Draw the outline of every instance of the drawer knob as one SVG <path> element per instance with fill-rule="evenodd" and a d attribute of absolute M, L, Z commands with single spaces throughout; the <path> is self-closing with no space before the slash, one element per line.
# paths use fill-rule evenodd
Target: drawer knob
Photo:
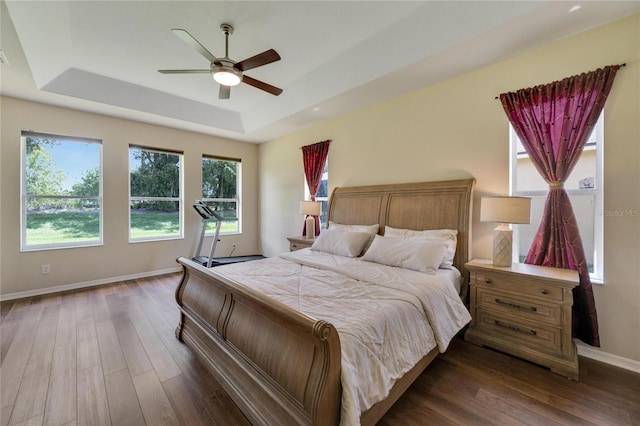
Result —
<path fill-rule="evenodd" d="M 491 284 L 492 282 L 493 281 L 489 278 L 485 278 L 484 281 L 486 284 Z"/>
<path fill-rule="evenodd" d="M 546 289 L 541 289 L 541 293 L 545 295 L 546 295 L 550 292 Z"/>

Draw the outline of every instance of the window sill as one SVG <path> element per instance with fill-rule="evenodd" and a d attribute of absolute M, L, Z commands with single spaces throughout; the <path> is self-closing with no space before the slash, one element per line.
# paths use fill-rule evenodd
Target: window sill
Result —
<path fill-rule="evenodd" d="M 128 243 L 132 244 L 139 243 L 155 242 L 160 241 L 164 241 L 177 240 L 184 239 L 184 236 L 180 235 L 176 236 L 166 237 L 154 237 L 135 239 L 129 239 Z"/>
<path fill-rule="evenodd" d="M 19 251 L 23 253 L 41 251 L 56 250 L 69 249 L 73 249 L 91 247 L 103 246 L 103 241 L 96 241 L 98 242 L 76 243 L 72 243 L 68 245 L 46 245 L 34 246 L 22 247 Z"/>
<path fill-rule="evenodd" d="M 603 278 L 598 276 L 590 275 L 590 278 L 591 284 L 603 285 L 605 284 Z"/>

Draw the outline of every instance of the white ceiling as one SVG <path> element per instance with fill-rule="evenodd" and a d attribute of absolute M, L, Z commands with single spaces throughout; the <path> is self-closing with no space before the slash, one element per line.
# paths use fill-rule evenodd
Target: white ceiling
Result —
<path fill-rule="evenodd" d="M 9 62 L 0 67 L 0 92 L 4 95 L 251 142 L 262 142 L 323 120 L 398 95 L 514 55 L 543 44 L 639 12 L 640 1 L 270 1 L 21 1 L 2 1 L 1 48 Z M 224 37 L 219 28 L 221 23 L 230 23 L 236 28 L 229 41 L 230 57 L 239 61 L 273 47 L 283 60 L 245 72 L 249 75 L 285 90 L 277 97 L 245 84 L 232 88 L 230 100 L 218 100 L 218 87 L 209 74 L 163 75 L 156 69 L 208 68 L 208 62 L 170 31 L 173 27 L 186 29 L 216 56 L 224 57 Z"/>

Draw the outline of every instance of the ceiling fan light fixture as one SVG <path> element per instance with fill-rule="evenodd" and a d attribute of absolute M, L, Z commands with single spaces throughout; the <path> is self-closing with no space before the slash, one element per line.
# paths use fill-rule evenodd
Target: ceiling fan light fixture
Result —
<path fill-rule="evenodd" d="M 242 72 L 239 71 L 232 67 L 220 66 L 216 66 L 211 69 L 212 75 L 214 80 L 220 84 L 227 86 L 235 86 L 239 84 L 242 80 Z"/>

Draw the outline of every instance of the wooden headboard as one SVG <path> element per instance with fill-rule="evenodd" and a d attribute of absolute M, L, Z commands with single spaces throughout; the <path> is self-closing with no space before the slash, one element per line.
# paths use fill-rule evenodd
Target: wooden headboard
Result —
<path fill-rule="evenodd" d="M 454 260 L 454 264 L 466 279 L 468 275 L 464 266 L 470 257 L 470 249 L 472 194 L 475 179 L 470 179 L 399 184 L 352 187 L 338 187 L 334 189 L 329 203 L 328 220 L 343 224 L 380 225 L 380 234 L 384 236 L 384 229 L 386 225 L 396 228 L 403 228 L 417 230 L 442 229 L 458 229 L 456 254 Z"/>

